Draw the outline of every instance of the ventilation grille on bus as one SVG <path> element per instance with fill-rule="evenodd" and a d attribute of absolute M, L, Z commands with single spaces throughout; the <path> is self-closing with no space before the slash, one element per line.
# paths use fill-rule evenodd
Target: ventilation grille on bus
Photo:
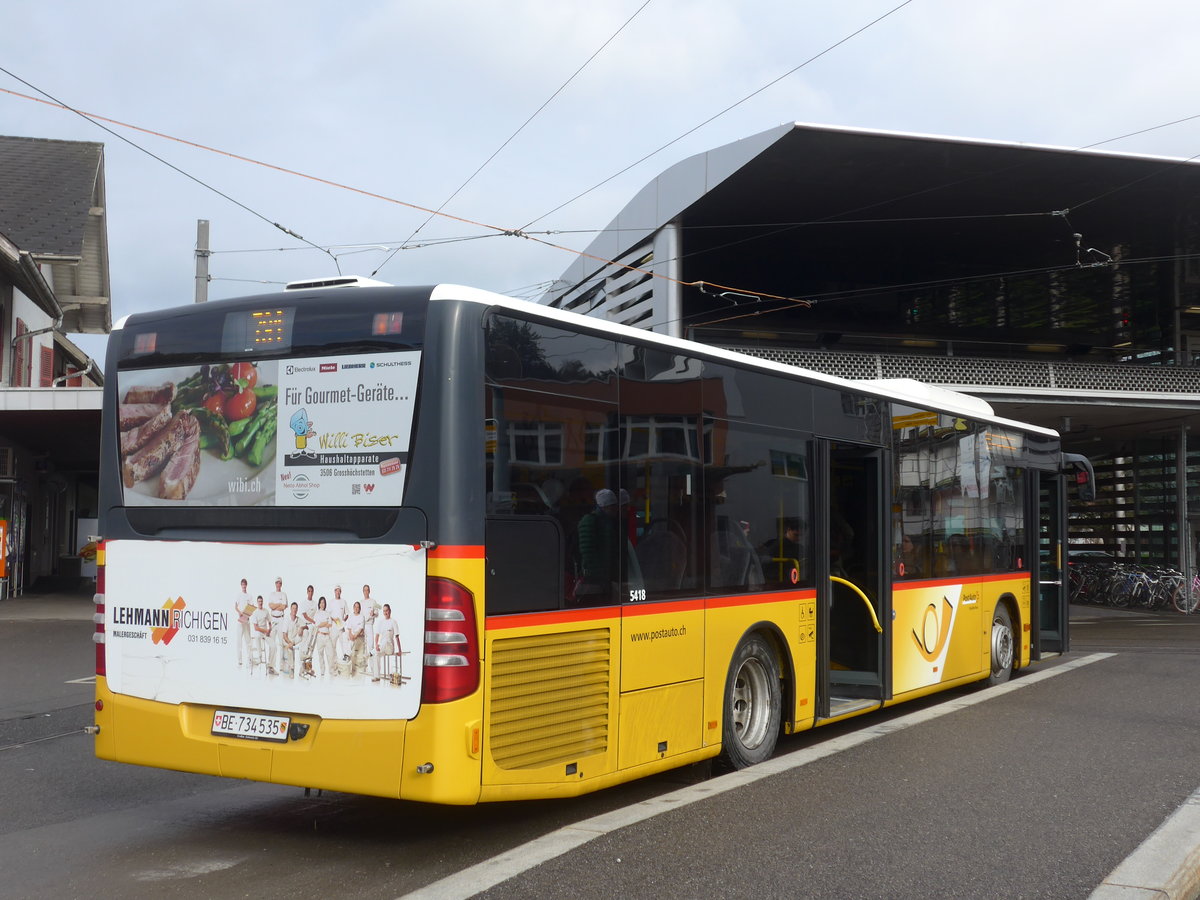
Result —
<path fill-rule="evenodd" d="M 575 761 L 582 757 L 607 751 L 609 730 L 610 638 L 607 628 L 588 631 L 502 639 L 492 644 L 489 747 L 494 762 L 503 769 L 525 769 Z"/>

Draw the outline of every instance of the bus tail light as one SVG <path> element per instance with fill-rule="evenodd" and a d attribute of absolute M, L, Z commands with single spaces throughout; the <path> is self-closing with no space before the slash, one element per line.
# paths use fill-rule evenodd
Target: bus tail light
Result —
<path fill-rule="evenodd" d="M 477 689 L 480 676 L 479 650 L 473 595 L 458 583 L 442 578 L 427 578 L 422 691 L 422 702 L 429 703 L 445 702 L 469 695 Z"/>
<path fill-rule="evenodd" d="M 95 608 L 94 618 L 95 630 L 93 637 L 95 645 L 95 675 L 100 676 L 106 676 L 105 643 L 105 555 L 103 542 L 97 541 L 97 547 L 96 564 L 97 568 L 96 583 L 96 592 L 94 596 Z"/>

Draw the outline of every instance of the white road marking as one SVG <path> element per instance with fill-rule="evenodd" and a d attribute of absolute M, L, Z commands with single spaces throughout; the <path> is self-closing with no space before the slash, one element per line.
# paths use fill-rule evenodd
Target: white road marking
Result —
<path fill-rule="evenodd" d="M 63 683 L 67 684 L 95 684 L 96 680 L 96 675 L 70 680 Z"/>
<path fill-rule="evenodd" d="M 231 868 L 242 862 L 243 858 L 235 859 L 216 859 L 177 863 L 165 869 L 154 869 L 131 873 L 133 879 L 139 881 L 162 881 L 192 878 Z"/>
<path fill-rule="evenodd" d="M 825 741 L 818 745 L 782 755 L 755 766 L 684 788 L 563 827 L 405 895 L 400 900 L 461 900 L 486 890 L 608 833 L 646 820 L 658 815 L 756 782 L 764 778 L 793 770 L 876 739 L 1039 683 L 1050 678 L 1111 657 L 1114 653 L 1096 653 L 1027 675 L 1010 682 Z"/>

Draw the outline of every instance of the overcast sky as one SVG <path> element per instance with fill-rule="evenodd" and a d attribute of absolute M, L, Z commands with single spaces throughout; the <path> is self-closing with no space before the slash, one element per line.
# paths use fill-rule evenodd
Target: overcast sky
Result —
<path fill-rule="evenodd" d="M 230 2 L 8 0 L 0 42 L 0 66 L 74 108 L 421 207 L 437 208 L 598 50 L 596 56 L 444 210 L 497 228 L 570 231 L 601 228 L 647 182 L 678 160 L 790 121 L 1079 147 L 1199 114 L 1200 2 L 1151 0 L 1135 5 L 1104 0 L 915 0 L 627 172 L 542 220 L 538 218 L 751 94 L 902 4 L 900 0 L 648 0 L 550 0 L 395 2 Z M 338 272 L 334 258 L 273 228 L 276 221 L 318 246 L 336 245 L 342 272 L 367 275 L 386 261 L 383 249 L 348 254 L 348 245 L 396 247 L 428 218 L 414 209 L 112 125 L 119 134 L 238 202 L 231 202 L 70 112 L 0 92 L 0 134 L 104 142 L 113 316 L 189 303 L 194 293 L 196 221 L 211 221 L 211 299 L 268 291 L 289 280 Z M 440 217 L 424 227 L 416 239 L 477 238 L 398 252 L 375 277 L 397 284 L 456 282 L 528 297 L 572 263 L 570 253 Z M 1200 155 L 1200 118 L 1104 145 L 1105 150 L 1186 157 Z M 572 249 L 586 247 L 590 233 L 551 236 Z M 0 88 L 25 94 L 37 92 L 0 72 Z M 77 337 L 83 349 L 102 359 L 104 339 Z"/>

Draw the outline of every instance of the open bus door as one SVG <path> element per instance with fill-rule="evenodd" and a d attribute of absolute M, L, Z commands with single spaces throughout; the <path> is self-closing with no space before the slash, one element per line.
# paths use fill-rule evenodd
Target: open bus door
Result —
<path fill-rule="evenodd" d="M 1066 583 L 1066 554 L 1064 536 L 1066 532 L 1065 486 L 1063 478 L 1056 472 L 1041 471 L 1037 473 L 1038 509 L 1038 541 L 1036 563 L 1031 569 L 1035 581 L 1036 613 L 1032 624 L 1031 657 L 1037 660 L 1044 653 L 1063 652 L 1067 647 L 1067 633 L 1069 617 Z"/>
<path fill-rule="evenodd" d="M 1090 460 L 1079 454 L 1063 453 L 1060 472 L 1041 471 L 1038 475 L 1037 506 L 1039 519 L 1035 592 L 1037 599 L 1037 613 L 1034 618 L 1031 654 L 1036 659 L 1044 653 L 1064 652 L 1069 649 L 1069 609 L 1067 535 L 1067 512 L 1068 482 L 1076 486 L 1075 496 L 1082 502 L 1095 500 L 1095 474 Z"/>
<path fill-rule="evenodd" d="M 888 493 L 881 451 L 865 446 L 818 441 L 817 521 L 824 524 L 818 531 L 816 544 L 818 605 L 819 718 L 832 718 L 876 706 L 890 696 L 890 642 L 884 638 L 891 611 L 888 569 L 883 562 L 884 539 L 882 499 Z"/>

